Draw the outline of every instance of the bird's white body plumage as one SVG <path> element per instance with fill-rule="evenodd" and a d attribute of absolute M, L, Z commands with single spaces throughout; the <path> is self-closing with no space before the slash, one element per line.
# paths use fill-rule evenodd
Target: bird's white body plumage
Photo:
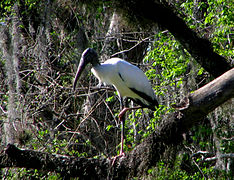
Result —
<path fill-rule="evenodd" d="M 143 93 L 152 99 L 152 101 L 156 101 L 156 97 L 154 92 L 146 76 L 142 70 L 126 61 L 119 58 L 112 58 L 100 64 L 95 66 L 91 69 L 92 73 L 98 78 L 99 82 L 102 82 L 108 84 L 113 85 L 117 91 L 120 97 L 127 97 L 140 100 L 142 103 L 148 106 L 152 104 L 144 98 L 137 94 L 136 91 Z M 136 90 L 135 93 L 132 89 Z"/>

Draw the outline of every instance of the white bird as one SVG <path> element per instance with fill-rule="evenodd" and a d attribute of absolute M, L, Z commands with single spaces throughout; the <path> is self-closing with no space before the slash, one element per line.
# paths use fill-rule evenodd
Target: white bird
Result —
<path fill-rule="evenodd" d="M 121 146 L 120 155 L 124 154 L 123 150 L 124 136 L 124 120 L 123 115 L 129 110 L 143 108 L 149 108 L 153 110 L 159 105 L 157 101 L 156 96 L 146 76 L 142 70 L 126 61 L 119 58 L 112 58 L 102 63 L 99 62 L 97 52 L 91 48 L 87 48 L 83 53 L 78 67 L 73 86 L 74 91 L 79 78 L 83 70 L 88 63 L 92 63 L 92 67 L 91 72 L 99 79 L 99 83 L 103 83 L 113 85 L 117 91 L 120 98 L 120 103 L 122 111 L 119 114 L 119 118 L 122 124 L 121 141 Z M 138 107 L 128 108 L 127 107 L 123 108 L 123 97 L 129 98 L 139 105 Z"/>

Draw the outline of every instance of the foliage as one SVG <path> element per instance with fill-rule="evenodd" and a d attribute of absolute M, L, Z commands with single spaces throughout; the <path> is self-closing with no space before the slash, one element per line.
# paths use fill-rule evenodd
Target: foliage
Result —
<path fill-rule="evenodd" d="M 40 171 L 36 170 L 38 169 L 32 170 L 23 168 L 21 169 L 16 169 L 18 170 L 12 169 L 13 170 L 8 170 L 6 175 L 8 176 L 4 179 L 10 180 L 15 179 L 41 179 L 56 180 L 60 180 L 64 179 L 58 174 L 54 173 L 48 173 Z"/>
<path fill-rule="evenodd" d="M 202 160 L 198 159 L 194 160 L 193 169 L 189 172 L 182 168 L 183 160 L 183 155 L 178 155 L 174 163 L 173 167 L 170 167 L 167 162 L 161 161 L 157 164 L 156 168 L 150 169 L 148 171 L 148 178 L 156 180 L 162 180 L 166 179 L 170 180 L 175 179 L 181 179 L 185 180 L 196 179 L 209 179 L 213 180 L 218 179 L 227 179 L 231 178 L 231 174 L 226 173 L 218 170 L 216 170 L 212 167 L 208 168 L 206 167 L 205 163 L 198 167 L 196 163 L 200 161 L 201 163 L 202 164 Z"/>
<path fill-rule="evenodd" d="M 0 2 L 0 19 L 4 21 L 4 18 L 8 17 L 15 14 L 15 10 L 14 7 L 16 4 L 20 4 L 26 9 L 21 13 L 23 14 L 27 14 L 32 13 L 35 8 L 37 8 L 40 2 L 39 0 L 26 0 L 22 1 L 18 0 L 17 1 L 13 0 L 4 0 Z"/>
<path fill-rule="evenodd" d="M 230 0 L 212 0 L 202 1 L 198 1 L 198 5 L 194 6 L 194 1 L 191 0 L 187 0 L 187 1 L 181 4 L 181 9 L 182 7 L 184 14 L 185 12 L 187 16 L 185 18 L 186 22 L 189 24 L 190 28 L 197 29 L 195 30 L 199 31 L 200 35 L 207 38 L 208 37 L 212 42 L 215 51 L 217 52 L 221 55 L 227 57 L 230 61 L 232 57 L 233 59 L 233 55 L 232 48 L 233 44 L 231 41 L 232 37 L 231 36 L 234 26 L 233 25 L 233 18 L 232 14 L 233 10 L 233 2 Z M 202 9 L 205 10 L 203 17 L 203 19 L 199 20 L 197 20 L 194 16 L 194 9 L 197 8 L 201 11 Z"/>
<path fill-rule="evenodd" d="M 183 81 L 183 76 L 185 73 L 189 62 L 190 56 L 186 51 L 182 49 L 180 44 L 173 38 L 171 34 L 161 33 L 157 33 L 159 34 L 155 35 L 155 40 L 151 52 L 150 50 L 145 58 L 145 62 L 147 62 L 151 64 L 153 68 L 147 71 L 146 74 L 150 80 L 154 79 L 154 84 L 156 84 L 154 88 L 158 96 L 164 96 L 167 92 L 167 86 L 178 88 L 180 87 Z"/>

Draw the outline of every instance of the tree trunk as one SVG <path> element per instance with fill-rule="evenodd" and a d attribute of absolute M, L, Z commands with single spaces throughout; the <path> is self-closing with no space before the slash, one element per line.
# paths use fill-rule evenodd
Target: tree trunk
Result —
<path fill-rule="evenodd" d="M 11 51 L 12 51 L 12 47 L 10 33 L 7 27 L 3 27 L 1 31 L 1 48 L 3 52 L 3 57 L 6 61 L 5 66 L 7 73 L 8 90 L 9 94 L 7 111 L 8 116 L 7 117 L 3 123 L 3 132 L 4 136 L 3 140 L 2 138 L 3 144 L 7 145 L 9 143 L 13 144 L 15 143 L 14 136 L 14 129 L 13 124 L 16 118 L 16 114 L 15 109 L 16 109 L 15 98 L 16 93 L 14 83 L 15 81 L 13 61 Z"/>
<path fill-rule="evenodd" d="M 20 102 L 20 97 L 21 85 L 19 71 L 19 60 L 20 48 L 19 50 L 20 45 L 19 26 L 20 24 L 18 15 L 19 15 L 18 9 L 18 5 L 16 3 L 13 8 L 14 8 L 15 15 L 12 17 L 12 21 L 4 27 L 2 29 L 1 38 L 2 40 L 1 47 L 3 51 L 3 56 L 6 61 L 5 68 L 7 72 L 8 90 L 9 94 L 8 101 L 7 113 L 8 115 L 6 120 L 4 123 L 3 127 L 4 137 L 4 144 L 12 143 L 13 145 L 16 141 L 16 132 L 18 128 L 19 112 L 21 107 Z"/>

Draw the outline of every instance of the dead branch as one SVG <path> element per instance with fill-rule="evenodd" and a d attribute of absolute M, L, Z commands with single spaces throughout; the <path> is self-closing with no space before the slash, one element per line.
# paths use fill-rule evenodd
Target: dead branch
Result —
<path fill-rule="evenodd" d="M 221 156 L 219 158 L 230 158 L 234 158 L 234 153 L 230 153 L 226 154 L 222 154 L 218 155 Z M 219 157 L 215 156 L 214 157 L 210 157 L 205 159 L 204 161 L 211 161 L 219 159 L 217 158 Z"/>

